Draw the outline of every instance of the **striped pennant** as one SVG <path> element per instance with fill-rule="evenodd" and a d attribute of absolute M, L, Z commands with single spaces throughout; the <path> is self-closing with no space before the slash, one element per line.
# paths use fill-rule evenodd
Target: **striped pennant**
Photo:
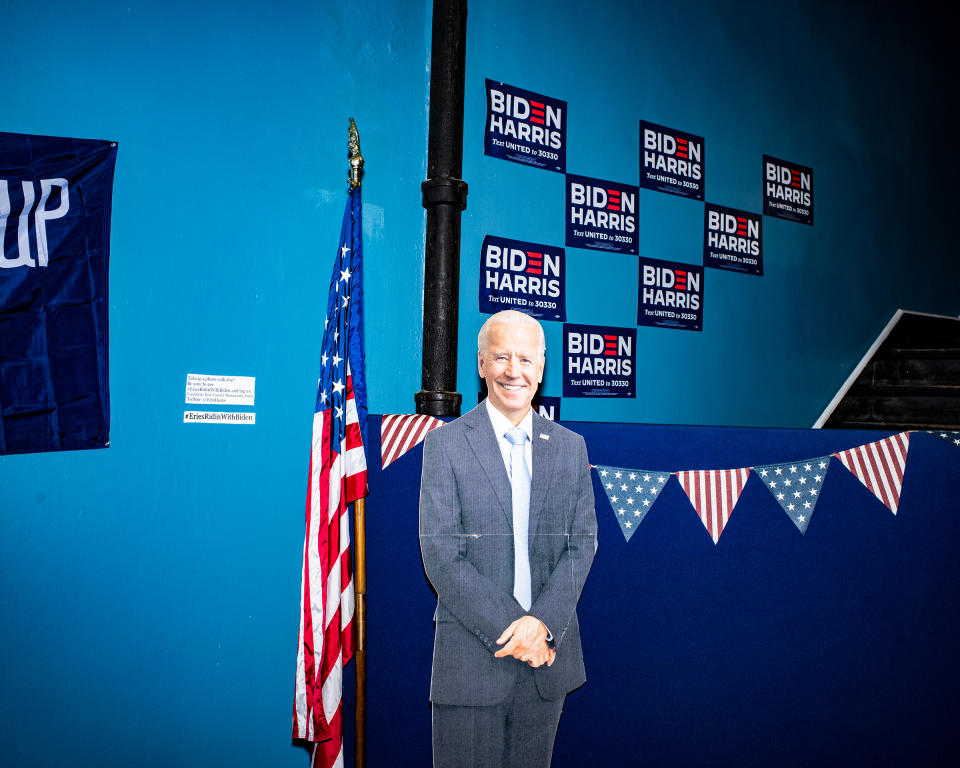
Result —
<path fill-rule="evenodd" d="M 695 470 L 681 471 L 676 473 L 681 485 L 715 544 L 717 543 L 749 476 L 750 468 L 723 470 Z"/>
<path fill-rule="evenodd" d="M 852 473 L 895 515 L 897 511 L 909 445 L 909 432 L 903 432 L 881 440 L 833 454 Z"/>
<path fill-rule="evenodd" d="M 414 447 L 423 441 L 428 432 L 443 425 L 443 421 L 425 414 L 413 415 L 383 415 L 381 423 L 381 467 L 384 469 Z"/>

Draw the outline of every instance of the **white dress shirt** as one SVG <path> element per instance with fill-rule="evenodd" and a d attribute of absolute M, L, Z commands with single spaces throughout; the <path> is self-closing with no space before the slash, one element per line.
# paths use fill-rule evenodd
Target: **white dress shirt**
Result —
<path fill-rule="evenodd" d="M 508 476 L 510 478 L 511 468 L 510 452 L 512 444 L 504 437 L 505 433 L 514 427 L 510 420 L 495 407 L 487 397 L 485 401 L 488 414 L 492 424 L 494 432 L 498 439 L 498 443 Z M 527 440 L 524 445 L 525 462 L 532 481 L 532 407 L 517 426 L 527 435 Z"/>

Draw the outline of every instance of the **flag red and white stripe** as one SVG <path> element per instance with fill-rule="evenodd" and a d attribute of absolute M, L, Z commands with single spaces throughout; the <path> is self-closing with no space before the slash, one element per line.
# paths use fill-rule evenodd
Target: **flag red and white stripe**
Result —
<path fill-rule="evenodd" d="M 391 414 L 382 416 L 381 427 L 381 467 L 384 469 L 414 447 L 423 441 L 427 433 L 443 424 L 441 420 L 425 414 L 411 415 L 395 415 Z"/>
<path fill-rule="evenodd" d="M 314 758 L 317 765 L 342 767 L 342 670 L 353 654 L 354 589 L 351 573 L 348 505 L 366 494 L 367 480 L 366 463 L 353 391 L 352 379 L 348 374 L 346 389 L 346 425 L 341 445 L 331 444 L 330 422 L 333 408 L 315 412 L 310 463 L 310 478 L 306 506 L 306 535 L 302 583 L 302 601 L 294 713 L 294 738 L 323 742 L 316 746 L 326 761 Z"/>
<path fill-rule="evenodd" d="M 856 447 L 834 454 L 848 470 L 852 473 L 895 515 L 898 507 L 909 445 L 909 432 L 903 432 L 878 441 Z"/>
<path fill-rule="evenodd" d="M 715 544 L 717 543 L 749 476 L 749 468 L 722 470 L 695 470 L 681 471 L 676 473 L 681 485 Z"/>
<path fill-rule="evenodd" d="M 337 253 L 332 272 L 321 347 L 321 366 L 314 412 L 309 466 L 297 660 L 293 720 L 293 738 L 315 742 L 311 764 L 317 768 L 342 768 L 344 762 L 342 732 L 342 682 L 344 665 L 353 657 L 354 589 L 350 563 L 349 504 L 366 495 L 367 477 L 363 438 L 366 415 L 366 393 L 363 363 L 362 210 L 359 185 L 349 190 Z"/>

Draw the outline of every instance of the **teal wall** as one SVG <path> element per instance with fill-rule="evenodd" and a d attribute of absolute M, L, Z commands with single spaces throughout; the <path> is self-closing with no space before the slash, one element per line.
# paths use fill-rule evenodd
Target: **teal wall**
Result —
<path fill-rule="evenodd" d="M 376 409 L 410 405 L 419 380 L 423 223 L 419 189 L 425 170 L 430 17 L 428 3 L 357 2 L 126 2 L 6 4 L 3 11 L 7 75 L 0 103 L 1 130 L 115 140 L 120 144 L 114 189 L 110 313 L 111 447 L 106 450 L 0 458 L 0 765 L 163 765 L 304 766 L 303 752 L 290 746 L 307 460 L 327 291 L 346 198 L 348 117 L 356 118 L 367 163 L 364 189 L 370 396 Z M 189 372 L 256 376 L 256 426 L 183 425 L 185 380 Z"/>
<path fill-rule="evenodd" d="M 118 141 L 113 217 L 110 318 L 112 446 L 103 451 L 0 457 L 0 763 L 43 766 L 70 758 L 75 765 L 303 765 L 303 754 L 289 746 L 307 452 L 324 303 L 345 197 L 347 117 L 356 117 L 367 162 L 364 187 L 368 381 L 372 412 L 409 412 L 419 385 L 423 223 L 419 186 L 425 175 L 430 15 L 428 2 L 128 2 L 14 4 L 4 10 L 6 72 L 0 130 Z M 485 76 L 569 101 L 568 170 L 636 184 L 638 118 L 706 136 L 708 201 L 758 211 L 760 158 L 763 152 L 814 167 L 816 226 L 765 219 L 765 277 L 708 271 L 704 333 L 638 328 L 642 364 L 636 401 L 565 400 L 563 419 L 810 426 L 896 307 L 956 315 L 957 268 L 947 236 L 946 183 L 939 175 L 938 69 L 945 58 L 904 20 L 841 9 L 800 11 L 744 2 L 724 11 L 707 4 L 662 5 L 473 2 L 469 16 L 464 173 L 471 189 L 463 223 L 459 388 L 470 404 L 478 386 L 474 365 L 479 247 L 485 233 L 562 245 L 563 177 L 482 156 Z M 568 318 L 573 322 L 631 326 L 637 312 L 635 259 L 568 249 Z M 187 372 L 257 376 L 256 426 L 182 425 L 183 391 Z M 698 262 L 703 204 L 641 190 L 641 255 Z M 548 322 L 548 358 L 560 357 L 560 325 Z M 545 394 L 560 395 L 561 378 L 548 367 Z"/>
<path fill-rule="evenodd" d="M 897 308 L 957 315 L 957 266 L 949 225 L 952 184 L 944 170 L 945 148 L 938 138 L 949 123 L 940 93 L 945 72 L 955 71 L 936 21 L 924 13 L 865 13 L 859 4 L 681 3 L 615 3 L 474 3 L 468 23 L 464 176 L 471 188 L 462 241 L 459 385 L 471 403 L 475 398 L 475 347 L 480 246 L 485 233 L 564 246 L 564 183 L 562 175 L 484 156 L 485 77 L 568 101 L 567 172 L 637 185 L 639 174 L 639 119 L 706 137 L 706 201 L 761 213 L 761 157 L 766 154 L 814 168 L 815 226 L 764 217 L 764 277 L 708 268 L 704 277 L 704 332 L 638 327 L 637 399 L 565 398 L 560 413 L 564 420 L 811 427 Z M 569 248 L 567 252 L 567 322 L 630 327 L 637 323 L 637 259 L 632 256 Z M 702 264 L 704 204 L 641 188 L 638 200 L 639 256 Z M 561 395 L 561 323 L 547 323 L 548 364 L 543 394 Z"/>

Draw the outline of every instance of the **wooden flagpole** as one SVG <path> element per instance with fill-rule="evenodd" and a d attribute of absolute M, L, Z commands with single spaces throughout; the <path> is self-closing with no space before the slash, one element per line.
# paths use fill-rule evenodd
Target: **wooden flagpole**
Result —
<path fill-rule="evenodd" d="M 366 564 L 365 537 L 365 498 L 359 498 L 354 503 L 354 559 L 354 591 L 355 597 L 354 620 L 355 646 L 355 768 L 365 768 L 366 758 Z M 361 173 L 364 163 L 360 150 L 358 131 L 354 120 L 351 116 L 348 131 L 349 181 L 351 188 L 361 186 Z"/>
<path fill-rule="evenodd" d="M 366 604 L 365 501 L 363 497 L 354 502 L 355 554 L 354 583 L 355 599 L 355 612 L 354 616 L 355 630 L 355 768 L 365 768 L 366 746 Z"/>

